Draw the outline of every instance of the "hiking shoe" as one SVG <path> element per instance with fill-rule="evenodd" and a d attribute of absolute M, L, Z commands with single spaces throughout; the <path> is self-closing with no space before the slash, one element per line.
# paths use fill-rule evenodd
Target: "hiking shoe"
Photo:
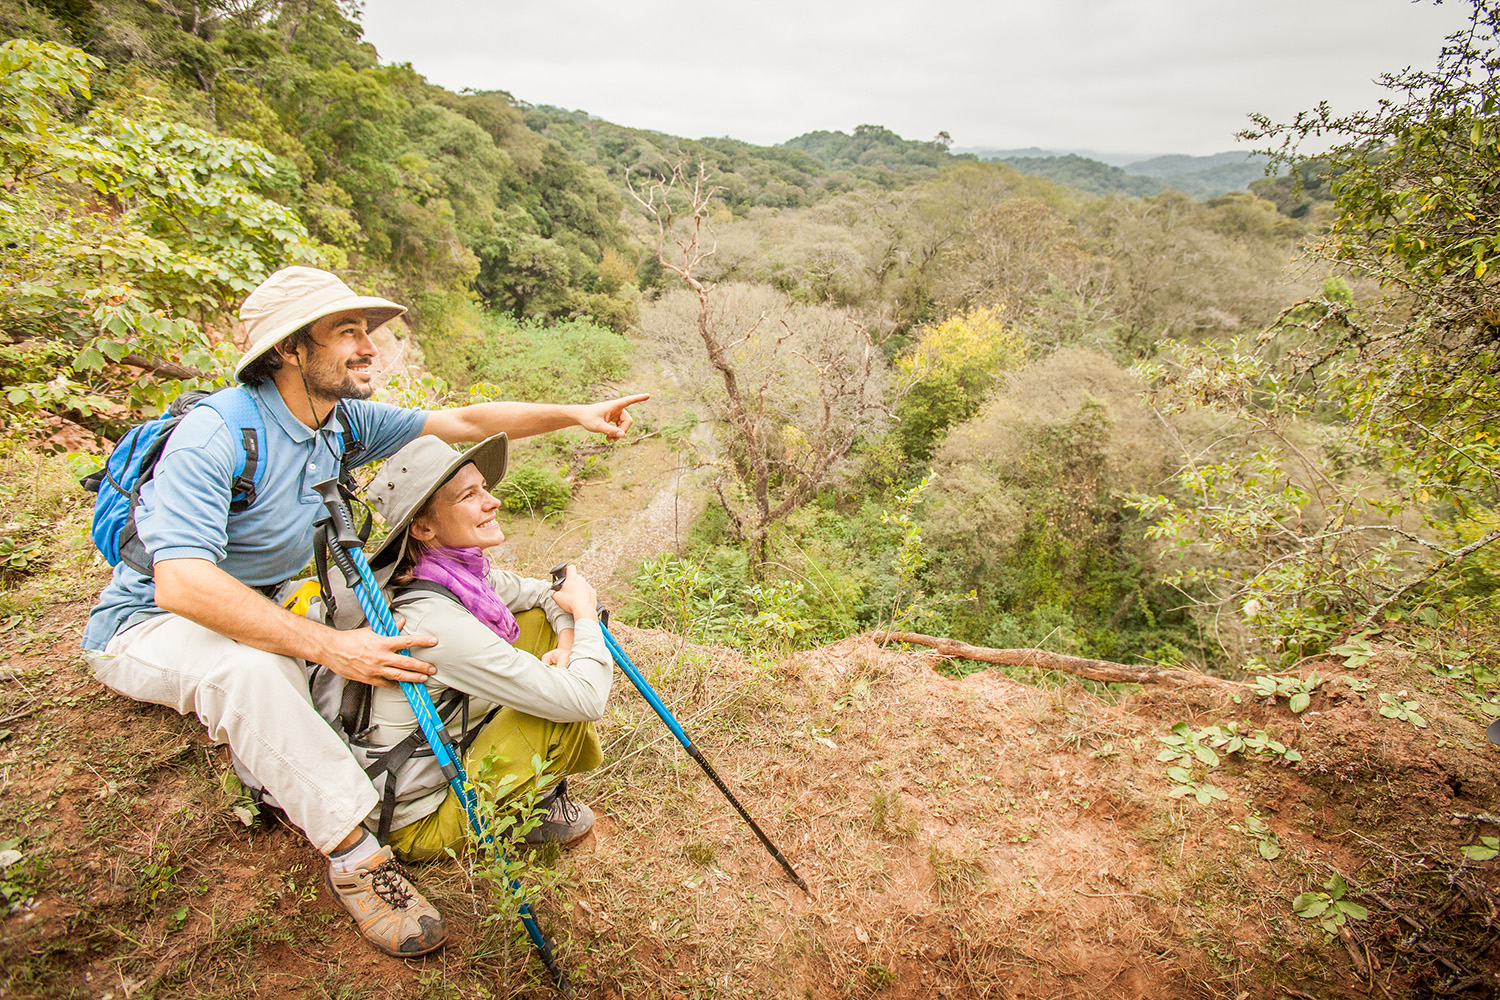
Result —
<path fill-rule="evenodd" d="M 575 802 L 569 797 L 565 778 L 537 802 L 538 807 L 546 807 L 547 811 L 541 823 L 523 836 L 526 844 L 537 845 L 550 842 L 560 842 L 564 847 L 571 846 L 585 836 L 594 824 L 594 814 L 588 805 Z"/>
<path fill-rule="evenodd" d="M 330 866 L 326 882 L 336 898 L 354 919 L 361 934 L 383 953 L 394 957 L 411 958 L 427 954 L 442 946 L 446 938 L 446 930 L 439 914 L 416 889 L 404 867 L 395 860 L 390 847 L 384 846 L 349 874 L 335 874 Z"/>

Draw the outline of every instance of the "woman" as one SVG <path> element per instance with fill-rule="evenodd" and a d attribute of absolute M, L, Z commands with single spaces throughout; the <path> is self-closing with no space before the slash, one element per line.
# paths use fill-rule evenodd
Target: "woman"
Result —
<path fill-rule="evenodd" d="M 465 762 L 471 779 L 481 779 L 486 759 L 497 782 L 497 816 L 533 791 L 547 793 L 537 802 L 548 810 L 541 824 L 526 835 L 528 842 L 580 840 L 593 825 L 592 810 L 569 799 L 563 776 L 597 768 L 603 757 L 594 722 L 604 714 L 613 667 L 597 618 L 595 589 L 571 565 L 562 588 L 490 567 L 483 551 L 505 540 L 495 516 L 502 505 L 489 491 L 505 474 L 507 441 L 502 433 L 462 453 L 428 435 L 412 441 L 383 464 L 366 491 L 372 507 L 382 515 L 389 533 L 370 558 L 379 578 L 388 580 L 405 633 L 436 636 L 438 644 L 410 651 L 437 669 L 425 684 L 457 743 L 470 734 Z M 373 688 L 367 726 L 350 742 L 366 764 L 406 740 L 416 754 L 375 779 L 385 801 L 365 822 L 382 827 L 383 837 L 402 860 L 428 860 L 462 848 L 468 835 L 467 815 L 432 760 L 400 687 Z"/>

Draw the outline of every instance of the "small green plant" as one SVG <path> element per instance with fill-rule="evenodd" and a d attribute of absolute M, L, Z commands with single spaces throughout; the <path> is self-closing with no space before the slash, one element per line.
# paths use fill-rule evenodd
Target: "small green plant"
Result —
<path fill-rule="evenodd" d="M 546 810 L 536 804 L 538 794 L 534 787 L 518 797 L 510 795 L 518 780 L 507 759 L 492 753 L 487 754 L 468 774 L 476 793 L 476 811 L 480 824 L 490 833 L 491 842 L 482 844 L 473 830 L 469 830 L 470 848 L 468 859 L 476 886 L 483 886 L 490 906 L 482 921 L 487 928 L 511 927 L 518 936 L 523 933 L 518 922 L 518 912 L 528 893 L 551 891 L 564 878 L 563 874 L 547 866 L 549 859 L 547 852 L 532 854 L 522 850 L 524 835 L 542 822 Z M 546 774 L 551 763 L 534 754 L 531 763 L 537 775 Z M 523 881 L 533 888 L 522 889 Z"/>
<path fill-rule="evenodd" d="M 19 848 L 23 838 L 0 839 L 0 912 L 14 913 L 32 902 L 36 888 L 40 881 L 40 859 L 24 854 Z"/>
<path fill-rule="evenodd" d="M 1383 717 L 1409 723 L 1418 729 L 1427 728 L 1427 721 L 1418 713 L 1419 703 L 1414 700 L 1404 700 L 1408 693 L 1403 690 L 1394 695 L 1383 692 L 1379 694 L 1380 703 L 1379 714 Z"/>
<path fill-rule="evenodd" d="M 1266 860 L 1271 861 L 1280 857 L 1282 850 L 1277 836 L 1258 814 L 1247 815 L 1244 825 L 1230 824 L 1229 828 L 1255 841 L 1258 852 Z"/>
<path fill-rule="evenodd" d="M 865 967 L 863 978 L 865 989 L 871 993 L 877 993 L 892 985 L 896 980 L 895 974 L 884 964 L 874 963 Z"/>
<path fill-rule="evenodd" d="M 755 607 L 755 614 L 744 617 L 743 634 L 751 647 L 769 647 L 786 650 L 794 646 L 797 636 L 811 628 L 811 623 L 802 616 L 804 585 L 794 581 L 778 581 L 753 585 L 745 589 L 744 595 Z"/>
<path fill-rule="evenodd" d="M 1500 837 L 1490 836 L 1480 836 L 1478 844 L 1464 845 L 1461 850 L 1465 857 L 1474 861 L 1488 861 L 1500 855 Z"/>
<path fill-rule="evenodd" d="M 1238 723 L 1230 722 L 1222 726 L 1208 726 L 1198 731 L 1198 738 L 1226 754 L 1241 754 L 1250 753 L 1278 757 L 1288 762 L 1296 762 L 1302 759 L 1301 753 L 1270 737 L 1266 730 L 1257 730 L 1252 733 L 1242 732 Z"/>
<path fill-rule="evenodd" d="M 1348 891 L 1348 887 L 1343 877 L 1336 872 L 1322 885 L 1326 892 L 1310 891 L 1299 894 L 1292 902 L 1293 911 L 1304 919 L 1315 920 L 1329 937 L 1335 936 L 1348 920 L 1362 921 L 1368 918 L 1367 908 L 1344 898 Z"/>
<path fill-rule="evenodd" d="M 221 776 L 220 783 L 232 815 L 243 825 L 247 827 L 253 826 L 260 814 L 260 808 L 249 790 L 232 769 L 226 769 Z"/>
<path fill-rule="evenodd" d="M 33 567 L 36 562 L 42 558 L 41 548 L 42 539 L 18 542 L 12 536 L 0 536 L 0 575 L 24 573 Z"/>
<path fill-rule="evenodd" d="M 542 517 L 565 510 L 573 498 L 571 488 L 556 469 L 523 462 L 512 467 L 494 492 L 511 512 L 526 512 Z"/>
<path fill-rule="evenodd" d="M 934 872 L 938 898 L 941 903 L 952 904 L 974 894 L 985 883 L 984 870 L 977 845 L 968 845 L 956 852 L 935 844 L 929 850 L 929 862 Z"/>
<path fill-rule="evenodd" d="M 1299 714 L 1309 707 L 1312 692 L 1323 683 L 1317 672 L 1313 672 L 1305 680 L 1294 676 L 1288 677 L 1279 677 L 1268 675 L 1261 675 L 1256 678 L 1253 688 L 1256 694 L 1268 698 L 1285 697 L 1288 701 L 1288 707 L 1294 714 Z"/>
<path fill-rule="evenodd" d="M 1363 665 L 1375 655 L 1375 650 L 1368 641 L 1368 636 L 1372 634 L 1372 630 L 1365 630 L 1351 636 L 1341 644 L 1328 650 L 1330 654 L 1344 658 L 1344 666 L 1351 668 L 1356 668 Z"/>
<path fill-rule="evenodd" d="M 157 842 L 149 849 L 145 862 L 140 869 L 136 895 L 143 908 L 151 908 L 165 894 L 175 887 L 175 879 L 182 867 L 180 860 L 170 846 L 163 842 Z"/>
<path fill-rule="evenodd" d="M 1211 769 L 1220 765 L 1220 758 L 1213 748 L 1203 741 L 1203 731 L 1195 731 L 1185 723 L 1177 723 L 1169 734 L 1158 739 L 1167 746 L 1157 754 L 1157 761 L 1169 764 L 1165 773 L 1173 785 L 1167 794 L 1175 798 L 1193 795 L 1200 804 L 1226 800 L 1229 796 L 1221 787 L 1195 777 L 1195 761 Z"/>
<path fill-rule="evenodd" d="M 730 628 L 737 610 L 724 587 L 716 586 L 704 569 L 692 560 L 663 553 L 654 559 L 644 561 L 634 580 L 635 593 L 630 610 L 637 624 L 667 628 L 688 639 L 717 640 Z"/>

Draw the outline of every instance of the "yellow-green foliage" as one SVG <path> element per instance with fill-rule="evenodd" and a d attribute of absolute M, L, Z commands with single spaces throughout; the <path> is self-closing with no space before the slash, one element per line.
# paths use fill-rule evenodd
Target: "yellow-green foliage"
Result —
<path fill-rule="evenodd" d="M 897 381 L 916 383 L 897 407 L 900 423 L 897 431 L 908 459 L 924 460 L 947 428 L 973 416 L 1002 375 L 1019 367 L 1025 361 L 1027 345 L 1022 337 L 1003 322 L 1001 306 L 973 308 L 920 331 L 914 349 L 896 360 Z"/>

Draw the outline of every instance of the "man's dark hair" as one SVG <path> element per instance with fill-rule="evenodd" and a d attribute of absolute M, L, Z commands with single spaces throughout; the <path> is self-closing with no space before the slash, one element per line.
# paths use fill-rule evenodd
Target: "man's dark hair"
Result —
<path fill-rule="evenodd" d="M 311 335 L 312 323 L 308 323 L 287 336 L 248 364 L 239 375 L 239 380 L 242 384 L 257 386 L 271 379 L 274 373 L 284 365 L 279 350 L 283 348 L 289 351 L 302 347 L 310 352 L 317 346 Z"/>

